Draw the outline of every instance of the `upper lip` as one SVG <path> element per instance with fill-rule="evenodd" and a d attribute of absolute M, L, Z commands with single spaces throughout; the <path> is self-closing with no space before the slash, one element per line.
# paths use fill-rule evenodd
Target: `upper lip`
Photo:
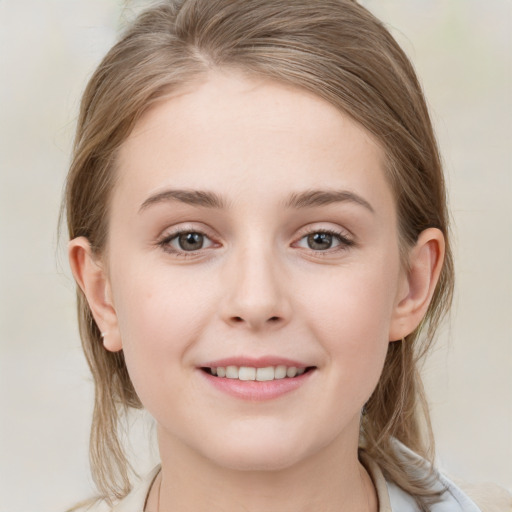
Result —
<path fill-rule="evenodd" d="M 238 357 L 229 357 L 207 362 L 200 365 L 200 367 L 207 368 L 228 367 L 226 366 L 248 367 L 261 368 L 284 365 L 288 367 L 305 368 L 313 366 L 314 365 L 309 365 L 299 361 L 278 356 L 248 357 L 240 356 Z"/>

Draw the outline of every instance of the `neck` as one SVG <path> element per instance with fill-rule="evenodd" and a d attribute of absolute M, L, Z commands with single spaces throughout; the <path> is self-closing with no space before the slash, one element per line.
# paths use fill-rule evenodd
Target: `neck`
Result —
<path fill-rule="evenodd" d="M 235 470 L 222 467 L 194 452 L 187 447 L 159 431 L 159 442 L 162 461 L 162 471 L 151 492 L 146 510 L 162 512 L 202 512 L 211 511 L 213 507 L 224 512 L 266 512 L 270 510 L 282 512 L 304 512 L 314 510 L 326 512 L 359 511 L 377 512 L 377 498 L 371 479 L 357 458 L 357 439 L 350 444 L 340 438 L 309 458 L 284 469 L 268 471 Z"/>

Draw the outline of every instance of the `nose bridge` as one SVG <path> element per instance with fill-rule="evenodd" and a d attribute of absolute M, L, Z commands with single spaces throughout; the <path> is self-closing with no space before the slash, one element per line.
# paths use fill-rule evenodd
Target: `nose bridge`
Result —
<path fill-rule="evenodd" d="M 241 242 L 233 251 L 226 269 L 229 276 L 229 284 L 223 305 L 223 313 L 224 320 L 232 324 L 243 325 L 253 329 L 257 329 L 270 324 L 275 325 L 284 323 L 288 320 L 290 312 L 290 306 L 283 280 L 283 270 L 274 246 L 268 238 L 262 240 L 260 236 L 254 235 Z"/>

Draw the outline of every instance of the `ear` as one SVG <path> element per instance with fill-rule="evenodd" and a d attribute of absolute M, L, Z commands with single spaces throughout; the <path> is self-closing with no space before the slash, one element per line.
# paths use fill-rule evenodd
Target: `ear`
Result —
<path fill-rule="evenodd" d="M 425 315 L 435 290 L 444 261 L 445 245 L 443 232 L 436 228 L 428 228 L 421 233 L 416 244 L 410 249 L 408 261 L 410 266 L 404 270 L 397 297 L 390 328 L 389 340 L 394 341 L 402 339 L 416 329 Z"/>
<path fill-rule="evenodd" d="M 122 349 L 121 338 L 119 332 L 116 312 L 111 297 L 112 297 L 109 279 L 104 264 L 99 257 L 93 254 L 89 241 L 84 237 L 79 237 L 70 241 L 68 247 L 68 254 L 71 270 L 76 281 L 86 298 L 96 323 L 102 334 L 104 347 L 113 353 Z"/>

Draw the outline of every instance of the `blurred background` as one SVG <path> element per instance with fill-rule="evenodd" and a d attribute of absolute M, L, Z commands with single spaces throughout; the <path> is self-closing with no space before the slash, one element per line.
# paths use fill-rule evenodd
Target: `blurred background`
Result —
<path fill-rule="evenodd" d="M 87 444 L 92 401 L 92 384 L 80 347 L 75 318 L 74 289 L 65 255 L 65 234 L 60 244 L 56 236 L 61 194 L 67 168 L 80 95 L 96 64 L 116 39 L 119 30 L 146 2 L 107 0 L 0 0 L 0 512 L 58 511 L 93 493 L 88 466 Z M 431 404 L 440 466 L 446 473 L 471 482 L 492 481 L 512 489 L 512 98 L 512 2 L 508 0 L 366 0 L 361 2 L 383 20 L 414 62 L 424 86 L 442 150 L 450 193 L 457 268 L 457 292 L 453 313 L 424 369 Z M 140 448 L 142 465 L 150 466 L 155 455 L 142 440 L 148 428 L 139 417 L 133 442 Z"/>

